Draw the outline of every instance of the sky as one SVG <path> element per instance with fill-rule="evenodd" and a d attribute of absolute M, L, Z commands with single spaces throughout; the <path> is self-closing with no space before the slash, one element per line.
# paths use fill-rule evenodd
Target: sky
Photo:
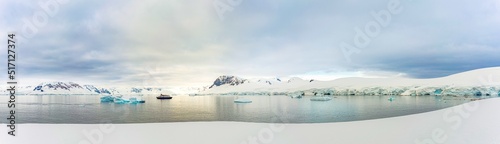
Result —
<path fill-rule="evenodd" d="M 16 32 L 17 36 L 17 73 L 19 82 L 36 84 L 46 81 L 71 81 L 90 84 L 117 85 L 154 85 L 188 87 L 210 85 L 219 75 L 236 75 L 244 78 L 273 77 L 300 77 L 309 79 L 330 80 L 343 77 L 392 77 L 399 76 L 415 78 L 434 78 L 480 68 L 500 66 L 500 1 L 494 0 L 473 1 L 467 0 L 447 0 L 443 1 L 423 0 L 373 0 L 369 1 L 351 0 L 340 1 L 322 0 L 303 1 L 299 0 L 145 0 L 141 1 L 121 0 L 100 1 L 96 0 L 12 0 L 0 0 L 0 33 Z M 373 14 L 384 14 L 389 17 L 377 17 Z M 0 51 L 1 56 L 6 58 L 6 51 Z M 361 35 L 365 36 L 364 42 L 360 40 Z M 6 71 L 6 67 L 1 67 L 0 70 Z"/>

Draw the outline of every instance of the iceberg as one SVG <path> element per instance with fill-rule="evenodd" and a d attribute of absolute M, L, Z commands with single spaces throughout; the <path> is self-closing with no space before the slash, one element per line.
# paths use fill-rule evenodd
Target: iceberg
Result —
<path fill-rule="evenodd" d="M 121 98 L 115 98 L 114 101 L 115 104 L 125 104 L 130 102 L 131 101 Z"/>
<path fill-rule="evenodd" d="M 314 96 L 316 97 L 311 97 L 310 100 L 313 101 L 329 101 L 333 99 L 329 97 L 324 97 Z"/>
<path fill-rule="evenodd" d="M 110 95 L 105 95 L 100 98 L 102 104 L 103 103 L 109 103 L 114 102 L 116 104 L 124 104 L 128 103 L 132 104 L 145 103 L 145 100 L 134 97 L 128 98 L 123 98 L 123 96 L 121 95 L 116 96 Z"/>
<path fill-rule="evenodd" d="M 391 97 L 387 99 L 392 102 L 393 101 L 395 100 L 395 97 Z"/>
<path fill-rule="evenodd" d="M 132 104 L 137 104 L 140 102 L 136 99 L 138 98 L 131 98 L 129 100 L 131 105 Z"/>
<path fill-rule="evenodd" d="M 236 99 L 235 98 L 234 103 L 252 103 L 252 101 L 248 99 L 240 98 Z"/>
<path fill-rule="evenodd" d="M 297 92 L 289 94 L 290 97 L 293 98 L 299 98 L 299 99 L 303 97 L 304 93 L 302 92 Z"/>
<path fill-rule="evenodd" d="M 105 103 L 114 102 L 114 97 L 110 95 L 105 95 L 107 96 L 102 96 L 100 99 L 101 103 Z"/>

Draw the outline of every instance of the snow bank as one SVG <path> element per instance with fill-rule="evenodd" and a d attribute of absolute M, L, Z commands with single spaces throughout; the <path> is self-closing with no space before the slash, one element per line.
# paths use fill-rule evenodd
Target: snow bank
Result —
<path fill-rule="evenodd" d="M 54 144 L 81 143 L 103 143 L 108 144 L 141 143 L 159 144 L 168 143 L 196 144 L 203 143 L 235 143 L 239 144 L 248 143 L 262 143 L 287 144 L 302 144 L 306 143 L 323 144 L 405 144 L 422 144 L 426 143 L 455 144 L 490 144 L 500 142 L 500 117 L 497 113 L 500 108 L 500 98 L 493 98 L 473 102 L 441 110 L 418 114 L 398 117 L 361 121 L 333 123 L 311 124 L 275 124 L 231 122 L 195 122 L 173 123 L 131 124 L 38 124 L 19 124 L 16 138 L 6 134 L 0 134 L 1 143 L 10 144 L 49 143 Z M 7 131 L 7 127 L 1 126 L 0 131 Z M 124 138 L 124 136 L 133 136 L 133 138 Z M 280 120 L 287 120 L 283 116 Z"/>

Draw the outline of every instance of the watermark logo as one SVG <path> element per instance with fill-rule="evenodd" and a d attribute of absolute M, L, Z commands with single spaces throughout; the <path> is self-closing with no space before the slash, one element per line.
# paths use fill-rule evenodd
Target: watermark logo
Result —
<path fill-rule="evenodd" d="M 480 77 L 479 79 L 479 83 L 480 81 L 481 85 L 488 86 L 499 86 L 500 84 L 500 78 L 494 77 L 493 77 L 494 75 L 493 74 L 489 74 L 486 78 L 484 77 Z M 495 79 L 496 78 L 498 79 Z"/>
<path fill-rule="evenodd" d="M 355 27 L 354 29 L 355 35 L 353 39 L 353 45 L 349 44 L 345 42 L 341 42 L 339 46 L 345 58 L 349 62 L 351 62 L 351 56 L 356 53 L 360 53 L 362 49 L 367 47 L 371 43 L 372 39 L 376 37 L 381 33 L 382 29 L 389 26 L 392 20 L 393 15 L 397 15 L 403 11 L 403 8 L 399 0 L 392 0 L 387 4 L 387 8 L 376 12 L 372 10 L 371 15 L 373 19 L 365 24 L 363 28 Z"/>
<path fill-rule="evenodd" d="M 145 67 L 144 66 L 145 76 L 142 81 L 142 85 L 145 87 L 150 86 L 156 86 L 161 85 L 165 82 L 162 79 L 157 76 L 158 75 L 162 73 L 161 68 L 158 64 L 154 65 L 149 65 Z"/>
<path fill-rule="evenodd" d="M 32 15 L 31 19 L 27 18 L 23 18 L 22 20 L 23 22 L 21 30 L 18 38 L 21 43 L 25 42 L 26 40 L 31 38 L 35 36 L 41 28 L 45 27 L 48 23 L 49 22 L 49 18 L 54 17 L 58 14 L 60 9 L 60 5 L 66 4 L 69 0 L 48 0 L 46 1 L 40 1 L 38 4 L 41 9 L 37 11 Z"/>
<path fill-rule="evenodd" d="M 15 136 L 17 132 L 16 131 L 16 116 L 15 118 L 16 112 L 16 85 L 17 87 L 16 67 L 17 63 L 16 62 L 17 58 L 15 57 L 17 56 L 16 51 L 16 36 L 14 33 L 11 33 L 7 34 L 7 52 L 8 50 L 7 57 L 7 79 L 8 77 L 7 84 L 8 88 L 7 89 L 9 95 L 9 99 L 7 102 L 7 107 L 10 111 L 8 112 L 9 117 L 7 117 L 8 123 L 7 127 L 9 128 L 8 134 L 12 136 Z"/>
<path fill-rule="evenodd" d="M 480 105 L 479 101 L 473 101 L 468 103 L 454 107 L 445 111 L 441 119 L 448 124 L 446 128 L 437 128 L 433 129 L 429 138 L 419 139 L 414 140 L 414 144 L 438 144 L 445 143 L 449 138 L 448 134 L 446 130 L 457 130 L 463 125 L 463 121 L 471 117 L 473 112 L 479 109 Z M 489 74 L 487 77 L 488 78 L 480 77 L 478 79 L 482 86 L 499 85 L 500 81 L 496 81 L 493 78 L 493 74 Z"/>
<path fill-rule="evenodd" d="M 214 0 L 212 4 L 220 20 L 223 21 L 225 18 L 225 13 L 233 11 L 235 7 L 239 6 L 243 1 L 244 0 Z"/>
<path fill-rule="evenodd" d="M 285 130 L 287 124 L 285 123 L 289 123 L 287 115 L 283 115 L 284 112 L 279 112 L 276 110 L 274 108 L 272 112 L 276 115 L 270 120 L 274 123 L 269 124 L 268 126 L 263 128 L 258 131 L 257 135 L 251 136 L 250 136 L 245 140 L 240 143 L 241 144 L 268 144 L 273 142 L 275 137 L 275 134 L 278 133 L 283 132 L 281 131 Z"/>
<path fill-rule="evenodd" d="M 98 128 L 97 128 L 90 130 L 85 130 L 87 129 L 82 130 L 82 132 L 84 135 L 86 139 L 79 141 L 78 144 L 102 144 L 104 140 L 104 135 L 107 134 L 108 134 L 114 131 L 115 127 L 113 124 L 106 123 L 104 124 L 99 124 Z"/>
<path fill-rule="evenodd" d="M 442 117 L 443 121 L 447 123 L 449 125 L 445 125 L 449 129 L 443 128 L 436 128 L 432 130 L 431 135 L 429 138 L 419 139 L 414 140 L 414 144 L 438 144 L 445 143 L 448 139 L 449 138 L 448 134 L 446 130 L 455 130 L 459 129 L 462 125 L 464 120 L 465 120 L 470 117 L 472 112 L 476 111 L 480 106 L 478 101 L 474 101 L 472 102 L 457 106 L 451 109 L 449 109 L 445 111 L 443 116 Z"/>

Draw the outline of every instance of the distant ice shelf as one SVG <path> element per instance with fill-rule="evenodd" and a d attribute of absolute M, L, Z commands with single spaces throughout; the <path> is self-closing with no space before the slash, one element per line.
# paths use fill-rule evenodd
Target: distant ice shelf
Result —
<path fill-rule="evenodd" d="M 248 79 L 241 78 L 233 76 L 222 76 L 218 78 L 210 88 L 192 95 L 265 95 L 269 96 L 274 95 L 287 95 L 291 97 L 310 96 L 339 95 L 343 95 L 347 96 L 352 95 L 385 95 L 418 96 L 500 96 L 500 67 L 493 67 L 474 70 L 439 78 L 425 79 L 418 79 L 398 77 L 386 78 L 361 78 L 357 77 L 349 78 L 343 78 L 331 81 L 305 80 L 297 77 L 287 78 Z"/>

